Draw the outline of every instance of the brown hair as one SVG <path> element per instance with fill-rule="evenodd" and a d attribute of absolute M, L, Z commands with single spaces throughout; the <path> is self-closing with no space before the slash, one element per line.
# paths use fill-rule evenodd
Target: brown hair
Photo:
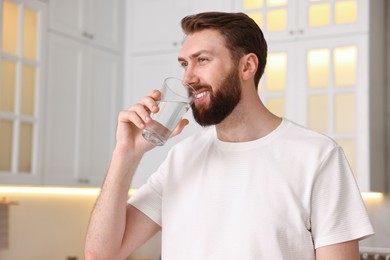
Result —
<path fill-rule="evenodd" d="M 257 56 L 259 63 L 254 80 L 256 88 L 264 71 L 267 55 L 267 45 L 262 32 L 258 25 L 249 17 L 243 13 L 206 12 L 184 17 L 181 22 L 182 29 L 186 35 L 206 29 L 214 29 L 221 33 L 225 39 L 226 46 L 230 51 L 234 61 L 238 62 L 242 56 L 249 53 L 253 53 Z"/>

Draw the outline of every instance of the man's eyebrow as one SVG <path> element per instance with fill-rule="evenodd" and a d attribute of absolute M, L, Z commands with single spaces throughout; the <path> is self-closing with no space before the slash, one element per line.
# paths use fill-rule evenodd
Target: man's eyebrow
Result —
<path fill-rule="evenodd" d="M 190 55 L 190 59 L 193 59 L 198 57 L 203 54 L 212 54 L 212 52 L 207 50 L 202 50 L 198 51 Z M 181 61 L 186 61 L 186 59 L 182 57 L 179 56 L 178 59 L 179 63 Z"/>

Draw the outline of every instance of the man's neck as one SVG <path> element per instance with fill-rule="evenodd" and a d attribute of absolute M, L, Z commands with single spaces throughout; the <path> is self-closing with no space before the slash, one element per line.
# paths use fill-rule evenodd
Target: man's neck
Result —
<path fill-rule="evenodd" d="M 265 136 L 277 128 L 281 124 L 282 119 L 273 114 L 264 106 L 260 100 L 253 100 L 250 102 L 246 102 L 242 100 L 228 117 L 222 122 L 216 126 L 218 140 L 229 142 L 246 142 L 255 140 Z"/>

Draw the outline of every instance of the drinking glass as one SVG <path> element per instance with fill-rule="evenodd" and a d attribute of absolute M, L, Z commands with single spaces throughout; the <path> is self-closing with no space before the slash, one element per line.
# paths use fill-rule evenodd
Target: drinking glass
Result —
<path fill-rule="evenodd" d="M 193 96 L 194 89 L 188 85 L 182 83 L 182 80 L 171 77 L 164 80 L 161 90 L 161 99 L 158 101 L 159 111 L 151 114 L 152 121 L 148 123 L 142 133 L 142 136 L 148 141 L 157 146 L 161 146 L 165 144 L 172 132 L 176 127 L 190 107 L 193 100 L 192 94 Z"/>

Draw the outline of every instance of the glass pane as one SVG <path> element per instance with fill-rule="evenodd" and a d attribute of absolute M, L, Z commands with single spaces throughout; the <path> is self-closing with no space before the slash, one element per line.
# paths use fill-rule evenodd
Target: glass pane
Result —
<path fill-rule="evenodd" d="M 330 25 L 330 5 L 329 3 L 325 3 L 323 4 L 313 5 L 309 7 L 309 19 L 308 17 L 309 22 L 309 26 L 314 27 Z"/>
<path fill-rule="evenodd" d="M 254 20 L 260 28 L 263 28 L 263 17 L 262 13 L 258 12 L 256 13 L 248 13 L 248 16 Z"/>
<path fill-rule="evenodd" d="M 23 57 L 35 60 L 36 59 L 37 43 L 37 36 L 38 32 L 37 28 L 38 24 L 37 16 L 37 12 L 33 10 L 25 8 L 24 11 L 23 33 Z"/>
<path fill-rule="evenodd" d="M 355 120 L 356 116 L 355 101 L 355 94 L 351 93 L 345 94 L 339 94 L 335 96 L 335 131 L 338 133 L 351 133 L 355 132 L 356 127 Z"/>
<path fill-rule="evenodd" d="M 244 9 L 252 9 L 261 8 L 263 5 L 263 0 L 243 0 L 243 5 Z"/>
<path fill-rule="evenodd" d="M 335 48 L 334 53 L 334 70 L 335 86 L 340 87 L 352 86 L 356 84 L 356 78 L 357 56 L 357 46 L 347 46 L 345 47 L 341 47 Z"/>
<path fill-rule="evenodd" d="M 16 66 L 15 62 L 10 61 L 6 60 L 2 60 L 1 67 L 1 74 L 0 97 L 0 110 L 6 112 L 13 112 L 14 110 L 15 95 L 16 73 Z"/>
<path fill-rule="evenodd" d="M 34 115 L 35 93 L 35 72 L 36 72 L 34 67 L 27 65 L 23 65 L 22 70 L 22 80 L 21 107 L 21 113 L 25 115 Z"/>
<path fill-rule="evenodd" d="M 266 86 L 267 90 L 272 91 L 280 91 L 285 89 L 287 72 L 287 54 L 285 53 L 270 53 L 267 58 L 267 64 L 265 69 L 266 79 Z"/>
<path fill-rule="evenodd" d="M 281 31 L 286 30 L 287 26 L 287 11 L 285 10 L 275 10 L 271 11 L 268 11 L 267 16 L 267 30 L 270 31 Z"/>
<path fill-rule="evenodd" d="M 271 98 L 267 99 L 267 101 L 266 105 L 269 110 L 278 116 L 282 117 L 283 116 L 285 115 L 285 101 L 283 97 L 278 97 L 280 98 Z"/>
<path fill-rule="evenodd" d="M 267 0 L 267 6 L 272 7 L 284 6 L 287 5 L 288 0 Z"/>
<path fill-rule="evenodd" d="M 357 5 L 356 1 L 339 1 L 341 2 L 336 2 L 335 7 L 335 23 L 338 24 L 352 23 L 356 22 L 357 16 Z"/>
<path fill-rule="evenodd" d="M 6 171 L 11 172 L 12 150 L 13 128 L 13 122 L 8 120 L 0 120 L 0 171 Z"/>
<path fill-rule="evenodd" d="M 328 124 L 328 97 L 325 95 L 320 95 L 318 96 L 310 96 L 308 102 L 308 124 L 310 128 L 323 133 L 327 133 L 329 131 Z"/>
<path fill-rule="evenodd" d="M 4 1 L 3 6 L 3 36 L 4 36 L 2 41 L 3 51 L 10 54 L 15 55 L 17 54 L 18 24 L 18 5 L 10 2 L 8 1 Z"/>
<path fill-rule="evenodd" d="M 307 59 L 308 81 L 309 88 L 325 88 L 329 85 L 330 63 L 330 49 L 317 49 L 315 50 L 311 50 L 308 52 Z"/>
<path fill-rule="evenodd" d="M 32 145 L 33 133 L 33 125 L 28 123 L 21 123 L 20 128 L 19 150 L 19 160 L 18 171 L 21 172 L 31 172 Z"/>
<path fill-rule="evenodd" d="M 350 165 L 353 172 L 356 172 L 356 142 L 353 140 L 341 139 L 336 140 L 341 147 L 342 147 L 345 154 L 348 160 Z"/>

